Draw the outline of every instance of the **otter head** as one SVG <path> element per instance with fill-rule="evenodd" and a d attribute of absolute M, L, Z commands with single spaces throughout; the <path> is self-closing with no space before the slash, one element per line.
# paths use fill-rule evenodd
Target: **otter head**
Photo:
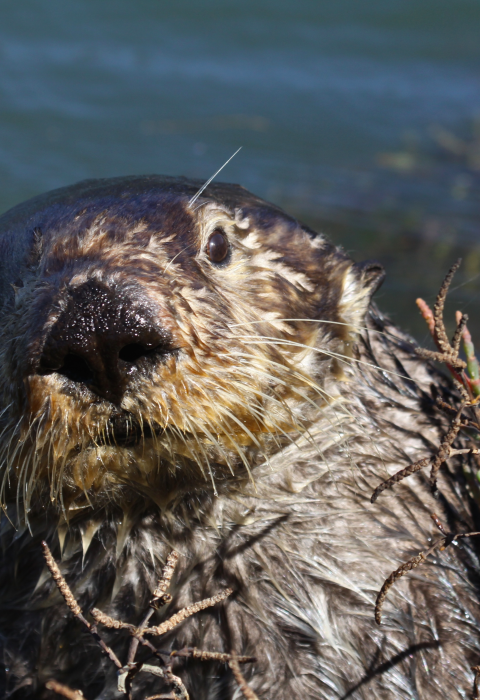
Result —
<path fill-rule="evenodd" d="M 147 177 L 89 181 L 50 193 L 11 210 L 0 219 L 0 291 L 3 303 L 0 382 L 2 503 L 20 494 L 26 509 L 44 507 L 48 501 L 64 509 L 126 498 L 134 491 L 163 505 L 194 491 L 214 492 L 254 476 L 255 465 L 300 435 L 335 393 L 335 381 L 341 380 L 341 361 L 348 355 L 372 294 L 382 275 L 379 265 L 355 266 L 344 253 L 278 209 L 234 185 L 212 184 L 196 199 L 199 183 L 183 179 Z"/>

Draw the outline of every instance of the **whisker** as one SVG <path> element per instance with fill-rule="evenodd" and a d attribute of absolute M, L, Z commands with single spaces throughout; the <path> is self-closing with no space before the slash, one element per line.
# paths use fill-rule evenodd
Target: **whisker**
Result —
<path fill-rule="evenodd" d="M 181 430 L 176 426 L 172 424 L 168 427 L 172 432 L 178 436 L 178 437 L 183 443 L 187 449 L 187 453 L 190 454 L 190 448 L 188 444 L 185 436 L 182 430 Z M 204 468 L 201 462 L 197 462 L 197 463 L 201 470 L 202 476 L 206 479 Z M 173 457 L 175 456 L 175 452 L 171 450 L 171 456 Z M 195 438 L 195 433 L 194 436 Z"/>
<path fill-rule="evenodd" d="M 269 364 L 284 371 L 287 377 L 294 377 L 302 381 L 307 386 L 314 390 L 321 396 L 323 400 L 335 401 L 336 397 L 331 396 L 329 393 L 310 378 L 306 377 L 294 370 L 274 361 L 269 360 Z M 319 407 L 312 399 L 286 381 L 281 380 L 276 374 L 275 376 L 275 381 L 286 387 L 286 388 L 295 392 L 314 407 L 318 409 Z M 243 355 L 247 359 L 251 359 L 260 360 L 257 356 L 246 352 L 242 353 L 235 352 L 234 355 L 237 356 Z M 256 371 L 263 373 L 266 377 L 271 377 L 271 374 L 262 368 L 255 367 Z M 251 369 L 252 365 L 250 364 L 247 369 Z"/>
<path fill-rule="evenodd" d="M 310 346 L 293 341 L 283 340 L 276 338 L 271 338 L 267 336 L 238 336 L 240 338 L 249 341 L 245 344 L 256 344 L 260 345 L 266 342 L 268 345 L 284 345 L 301 348 L 337 359 L 348 364 L 355 363 L 367 366 L 373 369 L 387 373 L 402 379 L 406 379 L 410 381 L 416 381 L 406 376 L 371 363 L 328 350 L 326 348 L 322 349 Z M 254 339 L 254 342 L 248 339 Z"/>
<path fill-rule="evenodd" d="M 315 323 L 329 325 L 335 325 L 353 328 L 352 323 L 342 322 L 330 320 L 322 319 L 296 318 L 277 318 L 273 319 L 262 319 L 232 324 L 227 324 L 228 328 L 232 328 L 250 325 L 261 324 L 270 324 L 274 327 L 276 323 L 288 322 L 307 323 Z M 365 331 L 390 338 L 396 338 L 396 336 L 391 333 L 370 328 L 366 326 L 355 326 L 354 329 L 360 331 Z"/>
<path fill-rule="evenodd" d="M 331 410 L 337 418 L 342 423 L 345 417 L 357 423 L 358 419 L 349 409 L 347 403 L 343 401 L 341 414 L 337 414 L 337 410 L 335 407 L 338 403 L 338 397 L 332 397 L 314 382 L 285 366 L 279 365 L 280 368 L 287 377 L 291 375 L 295 376 L 313 389 L 318 392 L 324 401 L 326 396 L 331 399 L 330 410 L 322 415 L 337 433 L 338 431 L 337 425 L 332 422 L 330 415 Z M 253 354 L 245 352 L 242 353 L 236 352 L 234 356 L 243 357 L 250 361 L 248 367 L 244 370 L 240 370 L 247 379 L 251 379 L 252 370 L 267 377 L 272 376 L 263 367 L 259 368 L 252 365 L 251 360 L 258 360 L 257 356 Z M 280 384 L 286 387 L 318 410 L 322 409 L 302 391 L 291 383 L 281 380 L 276 374 L 275 379 L 276 383 Z M 301 432 L 319 454 L 325 463 L 327 463 L 325 456 L 319 449 L 317 444 L 306 425 L 302 425 Z M 289 406 L 287 404 L 286 409 L 294 422 L 297 429 L 296 420 L 294 415 Z M 349 452 L 349 458 L 353 465 L 355 464 L 353 459 Z M 272 396 L 264 394 L 265 397 L 272 401 Z M 249 390 L 254 390 L 251 386 Z"/>
<path fill-rule="evenodd" d="M 296 418 L 290 407 L 278 396 L 274 397 L 266 394 L 261 394 L 270 400 L 273 400 L 282 405 L 291 417 L 295 428 L 300 435 L 305 436 L 312 446 L 326 463 L 325 455 L 320 451 L 316 442 L 311 434 L 307 424 L 298 426 Z M 284 431 L 271 419 L 271 415 L 268 416 L 274 426 L 288 438 L 289 438 L 292 444 L 296 445 L 298 450 L 301 451 L 301 448 L 293 437 Z M 331 420 L 328 412 L 322 415 L 333 428 L 336 429 L 336 427 Z M 288 386 L 302 398 L 308 398 L 301 392 L 297 391 L 295 387 Z M 346 410 L 345 412 L 350 418 L 355 419 L 355 417 Z M 313 402 L 311 402 L 313 406 L 319 410 L 322 410 Z M 286 385 L 285 381 L 280 383 Z M 268 373 L 264 372 L 263 373 L 268 376 Z M 336 415 L 334 407 L 333 409 Z"/>
<path fill-rule="evenodd" d="M 165 274 L 170 266 L 171 265 L 172 265 L 176 258 L 177 258 L 184 252 L 189 248 L 196 244 L 196 242 L 192 242 L 194 243 L 189 244 L 183 248 L 168 262 L 163 271 L 163 274 Z"/>
<path fill-rule="evenodd" d="M 242 147 L 240 147 L 233 154 L 204 184 L 197 192 L 189 201 L 189 206 L 191 207 L 201 195 L 203 192 L 214 179 L 226 166 L 238 153 Z"/>
<path fill-rule="evenodd" d="M 230 460 L 222 445 L 212 432 L 203 426 L 202 425 L 202 430 L 208 438 L 212 440 L 212 441 L 222 453 L 223 456 L 232 475 L 234 475 L 234 470 L 230 462 Z M 213 429 L 214 427 L 209 420 L 204 417 L 204 421 Z"/>
<path fill-rule="evenodd" d="M 207 453 L 204 447 L 199 439 L 195 427 L 193 430 L 189 427 L 189 433 L 193 435 L 195 441 L 203 455 L 205 459 L 215 495 L 218 495 L 217 491 L 214 477 L 209 458 Z M 185 420 L 188 427 L 190 424 L 190 422 L 186 416 L 184 416 L 184 420 Z"/>

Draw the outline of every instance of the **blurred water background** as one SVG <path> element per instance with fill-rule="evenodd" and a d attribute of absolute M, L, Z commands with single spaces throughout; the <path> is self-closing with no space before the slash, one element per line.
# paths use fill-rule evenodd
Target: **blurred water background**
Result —
<path fill-rule="evenodd" d="M 413 301 L 419 294 L 431 302 L 445 271 L 460 254 L 465 261 L 448 309 L 461 308 L 473 317 L 470 327 L 480 339 L 480 0 L 295 0 L 178 0 L 173 4 L 158 0 L 47 0 L 0 0 L 0 211 L 41 192 L 86 178 L 138 173 L 183 174 L 207 179 L 241 145 L 242 150 L 222 173 L 221 179 L 237 182 L 280 205 L 339 242 L 358 260 L 374 256 L 385 264 L 389 276 L 379 295 L 379 304 L 423 341 L 426 333 Z"/>

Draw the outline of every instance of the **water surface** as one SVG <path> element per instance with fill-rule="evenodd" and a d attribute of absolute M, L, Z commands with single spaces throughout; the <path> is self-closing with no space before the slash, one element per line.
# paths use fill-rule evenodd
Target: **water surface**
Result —
<path fill-rule="evenodd" d="M 376 256 L 387 265 L 388 277 L 379 302 L 419 336 L 424 332 L 413 305 L 419 293 L 431 300 L 446 269 L 459 253 L 467 257 L 452 304 L 466 309 L 474 316 L 478 307 L 480 262 L 480 7 L 478 0 L 338 0 L 313 4 L 309 1 L 181 0 L 171 4 L 149 0 L 84 0 L 80 3 L 1 0 L 0 36 L 0 207 L 2 211 L 32 195 L 85 178 L 156 172 L 208 178 L 240 145 L 242 149 L 222 175 L 289 209 L 344 244 L 357 259 Z"/>

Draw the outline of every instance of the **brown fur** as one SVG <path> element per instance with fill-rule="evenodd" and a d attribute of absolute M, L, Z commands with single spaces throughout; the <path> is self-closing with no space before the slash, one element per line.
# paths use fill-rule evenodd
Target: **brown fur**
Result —
<path fill-rule="evenodd" d="M 472 511 L 459 466 L 443 476 L 441 502 L 433 500 L 421 473 L 371 507 L 368 498 L 380 479 L 433 450 L 446 426 L 434 407 L 434 391 L 449 394 L 448 382 L 415 355 L 411 341 L 368 304 L 382 274 L 377 265 L 354 265 L 344 253 L 279 210 L 236 186 L 213 185 L 191 206 L 199 182 L 151 177 L 86 182 L 31 201 L 0 218 L 0 282 L 3 292 L 0 392 L 2 407 L 2 557 L 0 572 L 0 633 L 5 652 L 4 692 L 14 699 L 43 697 L 45 681 L 52 677 L 84 690 L 88 697 L 112 697 L 115 679 L 91 641 L 68 615 L 42 564 L 39 540 L 47 538 L 84 609 L 96 606 L 136 623 L 170 548 L 181 551 L 181 562 L 174 583 L 174 600 L 163 616 L 228 584 L 237 592 L 227 604 L 187 621 L 162 644 L 163 648 L 185 645 L 258 656 L 258 663 L 245 673 L 260 696 L 272 700 L 467 697 L 478 646 L 477 561 L 473 543 L 440 555 L 396 586 L 385 607 L 385 625 L 378 629 L 373 620 L 374 597 L 389 572 L 425 546 L 434 529 L 428 514 L 435 509 L 454 530 L 472 527 Z M 84 344 L 116 342 L 119 325 L 132 332 L 144 321 L 162 335 L 163 356 L 140 360 L 128 380 L 119 375 L 110 400 L 47 366 L 66 340 L 81 353 Z M 194 700 L 227 700 L 234 690 L 226 668 L 192 661 L 181 672 Z M 225 263 L 211 264 L 205 252 L 209 234 L 221 227 L 231 246 Z M 138 698 L 159 686 L 147 678 Z M 133 439 L 124 440 L 126 425 Z"/>

